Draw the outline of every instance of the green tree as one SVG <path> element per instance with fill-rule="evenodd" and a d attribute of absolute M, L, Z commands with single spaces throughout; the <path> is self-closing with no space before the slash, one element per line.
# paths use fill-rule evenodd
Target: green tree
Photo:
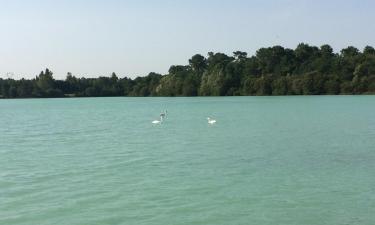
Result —
<path fill-rule="evenodd" d="M 197 73 L 198 75 L 202 75 L 204 71 L 207 67 L 207 62 L 206 58 L 199 54 L 195 54 L 190 60 L 189 58 L 189 64 L 193 71 Z"/>
<path fill-rule="evenodd" d="M 234 53 L 233 51 L 234 58 L 239 61 L 244 60 L 247 58 L 247 53 L 245 52 L 239 51 L 235 51 Z"/>
<path fill-rule="evenodd" d="M 287 78 L 285 77 L 280 77 L 274 80 L 273 79 L 272 86 L 272 95 L 287 95 L 288 93 L 288 85 Z"/>
<path fill-rule="evenodd" d="M 54 84 L 53 73 L 47 68 L 44 73 L 42 70 L 39 75 L 36 79 L 37 85 L 41 90 L 53 89 L 54 88 Z"/>
<path fill-rule="evenodd" d="M 375 93 L 375 51 L 373 47 L 367 45 L 361 53 L 357 48 L 350 46 L 341 50 L 339 54 L 334 52 L 331 46 L 325 45 L 318 47 L 300 43 L 294 50 L 280 46 L 261 48 L 252 56 L 248 57 L 247 52 L 237 51 L 233 52 L 233 56 L 229 56 L 223 53 L 217 53 L 209 52 L 207 59 L 198 53 L 188 60 L 188 65 L 172 65 L 166 75 L 154 73 L 132 79 L 127 77 L 120 78 L 114 73 L 96 78 L 78 78 L 69 72 L 65 80 L 54 80 L 52 72 L 48 69 L 42 72 L 34 79 L 0 79 L 0 98 L 54 97 L 75 96 L 186 96 L 205 95 L 209 96 L 238 95 L 298 95 L 307 94 L 311 95 L 326 94 L 354 94 Z"/>
<path fill-rule="evenodd" d="M 375 49 L 371 46 L 366 46 L 363 51 L 363 54 L 366 55 L 375 55 Z"/>

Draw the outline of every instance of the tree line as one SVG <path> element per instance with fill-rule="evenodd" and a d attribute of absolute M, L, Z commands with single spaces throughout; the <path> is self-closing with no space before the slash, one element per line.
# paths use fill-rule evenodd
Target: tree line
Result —
<path fill-rule="evenodd" d="M 145 76 L 132 79 L 127 77 L 119 78 L 114 72 L 109 76 L 104 76 L 96 78 L 79 78 L 68 72 L 65 80 L 55 80 L 51 71 L 47 69 L 33 79 L 0 79 L 0 98 L 83 97 L 116 96 L 230 96 L 253 95 L 317 95 L 330 94 L 334 95 L 341 94 L 375 94 L 375 49 L 368 45 L 362 51 L 352 46 L 342 49 L 339 53 L 335 53 L 330 45 L 325 45 L 318 47 L 302 43 L 293 50 L 279 46 L 258 49 L 255 55 L 249 57 L 246 52 L 237 51 L 231 56 L 221 53 L 209 52 L 207 57 L 197 54 L 188 59 L 188 65 L 172 65 L 167 74 L 163 75 L 152 72 Z"/>

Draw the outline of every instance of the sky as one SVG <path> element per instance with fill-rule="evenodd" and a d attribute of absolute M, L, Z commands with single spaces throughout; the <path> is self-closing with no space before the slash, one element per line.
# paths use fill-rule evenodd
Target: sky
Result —
<path fill-rule="evenodd" d="M 0 0 L 0 78 L 33 78 L 46 68 L 53 70 L 55 79 L 64 79 L 68 71 L 79 77 L 88 77 L 109 76 L 113 71 L 120 77 L 130 77 L 143 76 L 151 72 L 165 74 L 171 65 L 186 65 L 190 57 L 197 53 L 207 56 L 208 51 L 230 54 L 237 50 L 245 51 L 252 56 L 258 48 L 279 45 L 293 49 L 302 42 L 318 46 L 329 44 L 337 51 L 351 45 L 361 50 L 367 45 L 375 46 L 375 1 L 370 0 L 207 0 L 67 0 Z"/>

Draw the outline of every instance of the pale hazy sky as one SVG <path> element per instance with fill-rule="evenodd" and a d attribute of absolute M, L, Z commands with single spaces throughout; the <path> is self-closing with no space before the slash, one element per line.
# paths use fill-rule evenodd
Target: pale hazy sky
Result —
<path fill-rule="evenodd" d="M 122 0 L 64 0 L 0 0 L 0 77 L 6 77 L 7 72 L 15 72 L 14 78 L 33 78 L 42 70 L 47 67 L 54 71 L 54 78 L 63 79 L 68 71 L 77 76 L 94 77 L 108 75 L 115 71 L 119 77 L 145 75 L 152 71 L 165 74 L 172 64 L 187 64 L 187 60 L 196 53 L 206 55 L 210 51 L 230 54 L 236 50 L 247 51 L 251 56 L 258 48 L 278 45 L 293 48 L 300 42 L 316 45 L 329 44 L 337 51 L 349 45 L 353 45 L 361 49 L 366 45 L 375 45 L 375 1 L 371 0 L 236 0 L 227 1 L 217 0 Z"/>

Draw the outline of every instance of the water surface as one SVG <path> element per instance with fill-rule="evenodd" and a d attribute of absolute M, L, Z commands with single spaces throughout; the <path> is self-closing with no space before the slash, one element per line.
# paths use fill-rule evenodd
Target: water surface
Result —
<path fill-rule="evenodd" d="M 0 225 L 42 225 L 57 224 L 61 225 L 104 224 L 177 225 L 182 224 L 229 225 L 265 224 L 292 225 L 313 225 L 317 224 L 338 225 L 354 224 L 375 225 L 375 96 L 328 96 L 302 97 L 235 97 L 185 98 L 91 98 L 0 100 Z M 169 111 L 164 123 L 160 125 L 150 124 L 165 108 Z M 213 126 L 207 125 L 207 115 L 219 121 Z"/>

